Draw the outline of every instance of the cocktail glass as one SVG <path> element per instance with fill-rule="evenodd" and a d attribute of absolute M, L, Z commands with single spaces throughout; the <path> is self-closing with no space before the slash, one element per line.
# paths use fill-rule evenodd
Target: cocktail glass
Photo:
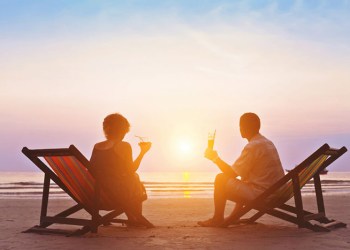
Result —
<path fill-rule="evenodd" d="M 148 138 L 149 137 L 144 137 L 135 135 L 135 137 L 139 138 L 140 142 L 138 143 L 140 146 L 144 146 L 150 144 L 151 144 L 151 143 Z"/>
<path fill-rule="evenodd" d="M 208 147 L 209 149 L 213 149 L 214 145 L 215 137 L 216 133 L 216 129 L 214 132 L 209 132 L 208 135 Z"/>

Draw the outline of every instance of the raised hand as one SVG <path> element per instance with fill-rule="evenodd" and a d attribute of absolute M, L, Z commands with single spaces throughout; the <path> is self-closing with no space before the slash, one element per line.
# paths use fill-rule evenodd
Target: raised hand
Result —
<path fill-rule="evenodd" d="M 150 142 L 141 142 L 138 144 L 140 147 L 142 155 L 143 154 L 147 153 L 150 149 L 152 145 L 152 143 Z"/>
<path fill-rule="evenodd" d="M 218 155 L 217 151 L 214 150 L 210 148 L 207 148 L 204 154 L 205 158 L 206 158 L 213 161 L 214 159 L 215 161 L 218 157 Z"/>

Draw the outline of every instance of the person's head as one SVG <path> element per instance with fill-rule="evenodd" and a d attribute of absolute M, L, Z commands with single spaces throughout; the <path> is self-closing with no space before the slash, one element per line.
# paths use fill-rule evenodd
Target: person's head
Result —
<path fill-rule="evenodd" d="M 239 122 L 240 127 L 240 131 L 242 138 L 245 138 L 249 140 L 254 136 L 259 133 L 260 127 L 260 118 L 254 113 L 244 113 L 240 118 L 240 124 Z"/>
<path fill-rule="evenodd" d="M 123 140 L 124 137 L 127 132 L 129 132 L 130 125 L 128 121 L 125 117 L 118 113 L 114 113 L 107 116 L 105 118 L 103 122 L 103 129 L 106 139 Z"/>

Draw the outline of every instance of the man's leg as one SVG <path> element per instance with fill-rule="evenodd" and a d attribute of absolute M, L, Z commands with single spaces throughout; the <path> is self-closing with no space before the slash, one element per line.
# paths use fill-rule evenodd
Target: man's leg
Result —
<path fill-rule="evenodd" d="M 216 177 L 214 185 L 214 204 L 215 210 L 213 219 L 220 221 L 223 221 L 226 202 L 226 184 L 229 178 L 228 176 L 222 173 L 221 173 L 216 176 Z"/>
<path fill-rule="evenodd" d="M 226 191 L 226 197 L 227 199 L 236 203 L 234 208 L 230 215 L 226 218 L 224 224 L 228 225 L 227 223 L 233 224 L 239 221 L 241 217 L 237 217 L 238 213 L 242 210 L 243 206 L 249 201 L 254 200 L 252 199 L 256 198 L 257 194 L 252 188 L 252 187 L 238 179 L 229 179 L 226 186 L 227 190 Z"/>
<path fill-rule="evenodd" d="M 198 222 L 199 225 L 207 227 L 211 227 L 220 226 L 220 225 L 224 220 L 224 214 L 226 202 L 226 184 L 230 177 L 222 173 L 221 173 L 216 176 L 214 186 L 214 209 L 215 209 L 213 218 L 209 219 L 210 220 L 202 221 Z"/>
<path fill-rule="evenodd" d="M 226 218 L 225 217 L 225 222 L 235 223 L 235 222 L 239 221 L 239 219 L 235 220 L 232 219 L 236 216 L 236 215 L 243 207 L 244 206 L 240 203 L 237 203 L 237 201 L 233 210 L 230 215 Z"/>

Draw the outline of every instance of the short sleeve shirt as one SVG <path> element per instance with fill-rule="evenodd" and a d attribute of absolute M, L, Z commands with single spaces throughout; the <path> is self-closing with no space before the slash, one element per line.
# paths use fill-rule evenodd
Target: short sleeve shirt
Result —
<path fill-rule="evenodd" d="M 252 185 L 255 188 L 261 190 L 265 190 L 268 188 L 284 176 L 284 172 L 282 166 L 277 150 L 272 142 L 260 134 L 254 136 L 244 148 L 241 154 L 232 166 L 232 169 L 241 177 L 242 181 Z"/>

